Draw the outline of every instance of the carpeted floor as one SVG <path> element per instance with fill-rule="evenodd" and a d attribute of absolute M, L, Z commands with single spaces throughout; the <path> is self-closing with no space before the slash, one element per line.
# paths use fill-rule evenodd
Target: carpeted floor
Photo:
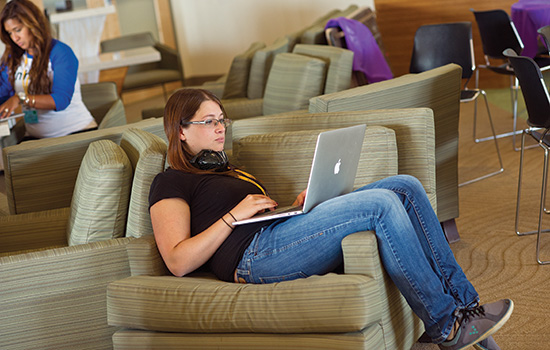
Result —
<path fill-rule="evenodd" d="M 508 323 L 494 336 L 502 349 L 548 349 L 550 342 L 549 322 L 546 312 L 550 311 L 548 294 L 550 290 L 550 266 L 540 266 L 535 261 L 535 244 L 537 239 L 533 236 L 517 237 L 514 232 L 514 223 L 519 157 L 519 152 L 513 151 L 511 137 L 498 140 L 506 170 L 501 174 L 460 188 L 460 215 L 457 222 L 461 240 L 451 245 L 456 257 L 467 275 L 480 294 L 482 302 L 490 302 L 502 298 L 512 298 L 515 303 L 515 311 Z M 459 166 L 459 177 L 461 182 L 497 169 L 498 164 L 493 142 L 484 142 L 476 145 L 472 140 L 473 118 L 473 104 L 462 105 L 460 125 Z M 525 200 L 521 216 L 529 229 L 535 228 L 542 169 L 542 152 L 536 148 L 526 151 L 525 175 L 528 182 L 524 187 Z M 510 131 L 512 126 L 512 118 L 505 101 L 492 104 L 491 109 L 498 133 Z M 478 136 L 488 136 L 488 125 L 484 108 L 480 108 Z M 541 251 L 544 257 L 550 259 L 550 234 L 542 241 L 549 243 L 543 245 Z M 431 350 L 439 348 L 433 344 L 416 344 L 413 350 Z M 3 176 L 0 176 L 0 192 L 5 193 Z M 4 196 L 0 196 L 0 201 L 5 202 Z"/>
<path fill-rule="evenodd" d="M 460 215 L 456 223 L 462 240 L 451 246 L 459 263 L 480 294 L 482 302 L 489 302 L 503 298 L 511 298 L 515 303 L 515 310 L 510 320 L 494 337 L 502 349 L 550 349 L 549 323 L 547 314 L 549 310 L 550 266 L 539 266 L 535 259 L 536 236 L 517 237 L 514 232 L 519 162 L 519 153 L 512 150 L 512 137 L 498 139 L 505 170 L 502 174 L 460 188 Z M 459 178 L 461 182 L 473 177 L 499 169 L 493 141 L 477 144 L 472 141 L 472 103 L 461 107 L 459 159 Z M 539 149 L 530 149 L 526 151 L 522 208 L 520 215 L 520 231 L 536 229 L 541 180 L 543 152 Z M 498 133 L 511 131 L 512 119 L 510 112 L 492 105 L 491 110 Z M 485 112 L 481 109 L 478 130 L 481 136 L 488 136 L 488 124 Z M 543 238 L 541 250 L 543 259 L 550 259 L 550 235 Z M 438 349 L 434 344 L 418 344 L 412 349 L 419 350 Z"/>

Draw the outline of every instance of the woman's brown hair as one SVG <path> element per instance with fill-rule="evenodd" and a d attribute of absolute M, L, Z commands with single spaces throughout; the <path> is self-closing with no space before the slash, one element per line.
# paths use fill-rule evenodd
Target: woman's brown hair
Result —
<path fill-rule="evenodd" d="M 171 168 L 191 173 L 212 173 L 211 171 L 199 170 L 190 163 L 190 159 L 194 156 L 191 152 L 186 142 L 180 140 L 180 129 L 189 127 L 189 125 L 182 125 L 183 122 L 190 121 L 196 113 L 204 101 L 212 101 L 218 104 L 224 116 L 227 117 L 221 101 L 210 91 L 201 89 L 184 89 L 177 90 L 169 99 L 164 110 L 164 129 L 168 139 L 168 146 L 167 157 Z M 225 173 L 228 174 L 233 173 L 231 170 Z"/>
<path fill-rule="evenodd" d="M 29 29 L 33 37 L 32 46 L 38 52 L 33 58 L 32 66 L 29 72 L 29 78 L 30 82 L 27 94 L 51 94 L 51 82 L 47 74 L 50 53 L 52 41 L 49 22 L 39 8 L 29 0 L 12 0 L 5 5 L 0 14 L 0 21 L 1 25 L 0 38 L 6 47 L 1 59 L 1 64 L 7 67 L 8 71 L 9 80 L 12 86 L 14 86 L 14 75 L 17 68 L 20 64 L 22 57 L 25 51 L 12 41 L 9 34 L 5 30 L 4 25 L 7 20 L 12 19 L 20 21 L 23 25 Z"/>

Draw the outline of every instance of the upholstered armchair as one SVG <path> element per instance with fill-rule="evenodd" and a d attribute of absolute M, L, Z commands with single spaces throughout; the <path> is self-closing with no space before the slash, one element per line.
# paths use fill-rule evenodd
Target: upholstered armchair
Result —
<path fill-rule="evenodd" d="M 331 92 L 349 88 L 351 81 L 353 54 L 350 50 L 320 45 L 296 45 L 293 53 L 281 53 L 275 56 L 267 79 L 263 98 L 253 99 L 239 99 L 223 101 L 228 117 L 235 120 L 257 116 L 266 115 L 298 110 L 306 111 L 309 99 L 315 96 L 322 95 L 326 89 Z"/>
<path fill-rule="evenodd" d="M 438 217 L 444 226 L 448 240 L 453 241 L 459 239 L 456 229 L 455 220 L 459 215 L 458 196 L 458 128 L 462 69 L 454 63 L 417 74 L 409 74 L 389 80 L 361 86 L 338 92 L 314 97 L 310 100 L 309 113 L 348 111 L 363 111 L 372 109 L 413 108 L 424 107 L 433 109 L 435 123 L 435 147 L 437 186 Z"/>
<path fill-rule="evenodd" d="M 135 65 L 129 67 L 122 86 L 122 92 L 149 87 L 157 85 L 161 85 L 166 99 L 167 93 L 165 86 L 166 83 L 183 81 L 183 71 L 178 52 L 174 49 L 155 41 L 151 33 L 145 32 L 127 35 L 116 38 L 105 40 L 100 43 L 100 48 L 102 52 L 111 52 L 147 46 L 151 46 L 160 52 L 161 60 L 157 62 Z"/>
<path fill-rule="evenodd" d="M 207 272 L 197 272 L 181 278 L 170 275 L 159 254 L 153 236 L 143 236 L 127 245 L 131 276 L 111 283 L 107 291 L 108 324 L 121 328 L 113 336 L 113 349 L 283 349 L 287 348 L 298 349 L 410 349 L 423 331 L 423 327 L 381 266 L 375 235 L 371 232 L 360 232 L 343 239 L 344 265 L 343 272 L 266 285 L 237 284 L 220 281 Z M 433 113 L 428 109 L 405 109 L 361 112 L 322 113 L 306 115 L 292 112 L 234 122 L 234 143 L 232 160 L 263 180 L 275 200 L 284 205 L 291 202 L 306 185 L 317 134 L 321 130 L 342 127 L 364 123 L 368 125 L 355 187 L 400 172 L 417 176 L 423 183 L 435 208 L 435 171 Z M 292 167 L 287 167 L 289 158 L 293 158 Z"/>
<path fill-rule="evenodd" d="M 138 129 L 129 129 L 124 132 L 119 145 L 108 139 L 91 142 L 82 160 L 70 207 L 8 216 L 0 217 L 0 304 L 2 315 L 0 319 L 0 335 L 3 349 L 112 349 L 111 337 L 115 329 L 107 326 L 105 290 L 108 283 L 130 275 L 125 245 L 135 237 L 152 233 L 148 209 L 148 195 L 150 183 L 155 175 L 164 169 L 166 148 L 165 142 L 156 136 Z"/>
<path fill-rule="evenodd" d="M 198 86 L 192 86 L 192 88 L 200 88 L 208 90 L 213 93 L 225 102 L 227 100 L 233 100 L 246 101 L 250 100 L 261 99 L 263 96 L 268 75 L 275 55 L 289 51 L 289 40 L 285 36 L 276 40 L 271 44 L 266 46 L 263 42 L 253 42 L 245 51 L 234 56 L 228 73 L 215 81 L 207 82 Z M 142 110 L 142 119 L 146 119 L 154 117 L 161 117 L 164 112 L 164 104 L 154 107 Z"/>

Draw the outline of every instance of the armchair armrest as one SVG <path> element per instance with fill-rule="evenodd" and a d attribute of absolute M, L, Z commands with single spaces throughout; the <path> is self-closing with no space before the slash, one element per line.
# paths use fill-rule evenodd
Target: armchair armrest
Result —
<path fill-rule="evenodd" d="M 131 274 L 133 276 L 143 275 L 152 276 L 158 276 L 171 275 L 163 260 L 157 248 L 156 242 L 153 235 L 146 235 L 134 240 L 128 244 L 127 249 Z"/>
<path fill-rule="evenodd" d="M 70 213 L 70 208 L 52 209 L 51 210 L 14 215 L 0 216 L 0 253 L 14 252 L 23 250 L 38 249 L 62 245 L 67 246 L 66 228 Z"/>
<path fill-rule="evenodd" d="M 159 63 L 159 68 L 166 69 L 177 70 L 181 72 L 180 61 L 179 63 L 178 53 L 176 50 L 166 45 L 159 43 L 155 43 L 155 49 L 159 51 L 161 56 L 161 60 Z"/>
<path fill-rule="evenodd" d="M 221 82 L 215 81 L 211 82 L 206 82 L 200 86 L 196 86 L 196 88 L 199 88 L 207 90 L 211 92 L 220 99 L 222 95 L 223 97 L 223 93 L 225 86 L 225 81 Z"/>
<path fill-rule="evenodd" d="M 342 240 L 342 246 L 344 258 L 344 272 L 347 274 L 360 274 L 365 275 L 374 279 L 381 279 L 381 264 L 375 232 L 371 231 L 364 231 L 349 235 Z"/>
<path fill-rule="evenodd" d="M 0 258 L 0 307 L 2 314 L 0 321 L 2 348 L 18 348 L 31 349 L 44 348 L 45 344 L 52 349 L 74 349 L 90 347 L 106 349 L 112 348 L 112 335 L 118 328 L 108 326 L 106 320 L 106 288 L 109 283 L 129 276 L 128 260 L 125 246 L 132 238 L 121 238 L 87 244 L 3 257 Z"/>

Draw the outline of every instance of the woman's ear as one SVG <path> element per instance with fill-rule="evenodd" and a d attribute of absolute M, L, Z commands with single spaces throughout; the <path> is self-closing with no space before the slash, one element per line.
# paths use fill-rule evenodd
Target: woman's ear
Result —
<path fill-rule="evenodd" d="M 186 141 L 186 137 L 183 131 L 183 129 L 184 128 L 180 127 L 180 140 L 182 141 Z"/>

